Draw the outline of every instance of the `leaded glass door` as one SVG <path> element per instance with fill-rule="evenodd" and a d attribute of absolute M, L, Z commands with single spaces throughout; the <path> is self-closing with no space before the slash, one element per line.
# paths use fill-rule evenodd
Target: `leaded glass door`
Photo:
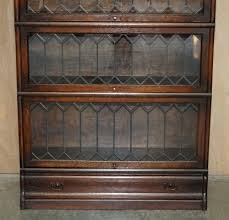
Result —
<path fill-rule="evenodd" d="M 213 1 L 209 0 L 22 0 L 20 11 L 22 20 L 32 21 L 41 20 L 49 20 L 62 21 L 66 20 L 71 21 L 106 21 L 123 22 L 129 21 L 166 22 L 177 22 L 178 19 L 181 22 L 208 22 L 210 19 L 210 7 Z"/>
<path fill-rule="evenodd" d="M 109 98 L 65 97 L 59 97 L 47 98 L 36 97 L 23 99 L 24 106 L 25 144 L 27 151 L 25 157 L 27 162 L 27 166 L 61 166 L 65 161 L 64 166 L 75 167 L 82 167 L 86 168 L 96 166 L 104 168 L 110 168 L 114 167 L 123 168 L 127 167 L 158 168 L 169 165 L 175 168 L 182 167 L 202 167 L 204 135 L 203 137 L 206 108 L 206 100 L 202 98 L 193 98 L 187 101 L 183 98 L 142 98 L 141 100 L 134 98 Z"/>
<path fill-rule="evenodd" d="M 177 28 L 176 30 L 169 28 L 161 28 L 157 29 L 151 28 L 104 28 L 102 29 L 90 27 L 90 29 L 83 27 L 75 27 L 69 28 L 65 31 L 59 27 L 51 28 L 43 27 L 23 28 L 22 40 L 24 59 L 25 65 L 22 66 L 23 77 L 21 82 L 24 89 L 28 91 L 67 91 L 90 92 L 157 92 L 165 91 L 168 92 L 206 92 L 210 85 L 206 79 L 208 75 L 209 67 L 208 63 L 209 37 L 209 30 L 197 28 L 193 30 L 186 28 Z"/>

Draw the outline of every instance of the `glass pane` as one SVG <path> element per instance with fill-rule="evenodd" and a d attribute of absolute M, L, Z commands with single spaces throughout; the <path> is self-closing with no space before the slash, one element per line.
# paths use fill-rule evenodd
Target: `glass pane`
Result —
<path fill-rule="evenodd" d="M 95 14 L 93 13 L 107 14 L 114 13 L 131 14 L 135 13 L 136 14 L 186 14 L 190 15 L 195 14 L 199 14 L 203 13 L 203 9 L 204 5 L 203 0 L 147 0 L 82 0 L 84 1 L 76 0 L 27 0 L 27 9 L 28 13 L 33 14 L 58 14 Z"/>
<path fill-rule="evenodd" d="M 33 160 L 71 160 L 104 161 L 195 161 L 197 156 L 197 134 L 199 105 L 194 104 L 148 103 L 132 103 L 128 104 L 116 103 L 56 103 L 45 102 L 43 103 L 34 103 L 30 105 L 32 136 L 32 156 Z"/>
<path fill-rule="evenodd" d="M 56 34 L 36 33 L 29 36 L 29 43 L 30 83 L 35 84 L 112 84 L 135 85 L 184 85 L 195 86 L 200 84 L 201 37 L 200 35 L 188 34 L 90 34 Z"/>

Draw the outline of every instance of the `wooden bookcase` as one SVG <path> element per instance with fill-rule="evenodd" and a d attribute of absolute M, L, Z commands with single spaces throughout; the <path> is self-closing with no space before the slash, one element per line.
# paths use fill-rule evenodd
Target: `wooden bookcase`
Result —
<path fill-rule="evenodd" d="M 198 209 L 207 210 L 208 152 L 211 94 L 215 1 L 209 0 L 15 0 L 15 19 L 17 56 L 20 148 L 21 166 L 21 208 L 52 209 Z"/>

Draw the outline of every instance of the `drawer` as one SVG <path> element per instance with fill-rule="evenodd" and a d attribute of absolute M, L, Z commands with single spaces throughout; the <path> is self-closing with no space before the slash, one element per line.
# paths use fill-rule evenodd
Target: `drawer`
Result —
<path fill-rule="evenodd" d="M 21 53 L 24 57 L 21 61 L 21 87 L 22 91 L 34 91 L 83 92 L 105 92 L 114 93 L 121 92 L 125 93 L 176 92 L 206 92 L 210 91 L 211 80 L 207 77 L 211 73 L 209 63 L 211 51 L 210 45 L 211 33 L 209 28 L 145 28 L 141 27 L 137 28 L 124 27 L 120 28 L 98 27 L 70 27 L 66 28 L 60 27 L 25 27 L 21 29 Z"/>
<path fill-rule="evenodd" d="M 117 22 L 121 21 L 125 22 L 129 21 L 162 22 L 206 22 L 210 21 L 211 12 L 209 8 L 214 4 L 214 0 L 144 0 L 93 0 L 76 1 L 68 0 L 62 1 L 44 0 L 19 0 L 21 8 L 18 12 L 19 16 L 22 21 L 99 21 L 110 21 Z M 212 11 L 214 11 L 214 7 L 212 7 Z"/>
<path fill-rule="evenodd" d="M 202 199 L 203 183 L 203 178 L 201 175 L 191 176 L 154 175 L 146 175 L 138 176 L 134 175 L 124 176 L 120 175 L 110 176 L 111 175 L 85 175 L 79 176 L 75 175 L 71 176 L 55 175 L 45 176 L 47 175 L 39 176 L 24 176 L 24 184 L 25 198 L 30 199 L 74 199 L 129 199 L 133 200 L 138 199 L 150 200 L 155 199 L 165 199 L 172 200 L 187 199 L 198 200 Z"/>

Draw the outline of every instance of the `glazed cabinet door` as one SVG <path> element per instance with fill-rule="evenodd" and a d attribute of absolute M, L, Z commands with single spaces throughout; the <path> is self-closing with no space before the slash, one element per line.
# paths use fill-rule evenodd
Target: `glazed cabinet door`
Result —
<path fill-rule="evenodd" d="M 210 9 L 214 2 L 211 0 L 18 0 L 19 8 L 18 12 L 20 15 L 20 19 L 24 21 L 104 21 L 125 22 L 129 21 L 154 22 L 209 22 L 212 15 Z"/>
<path fill-rule="evenodd" d="M 208 114 L 206 110 L 207 100 L 204 98 L 147 98 L 100 97 L 26 97 L 22 99 L 23 115 L 23 135 L 25 167 L 61 167 L 84 168 L 199 168 L 203 168 L 204 164 L 205 136 L 205 126 Z"/>
<path fill-rule="evenodd" d="M 22 72 L 21 85 L 23 91 L 31 91 L 94 92 L 207 92 L 211 83 L 208 78 L 210 73 L 208 59 L 209 61 L 210 42 L 211 30 L 204 28 L 137 28 L 123 27 L 119 28 L 99 27 L 25 27 L 21 29 L 21 54 L 23 54 L 21 61 Z"/>

